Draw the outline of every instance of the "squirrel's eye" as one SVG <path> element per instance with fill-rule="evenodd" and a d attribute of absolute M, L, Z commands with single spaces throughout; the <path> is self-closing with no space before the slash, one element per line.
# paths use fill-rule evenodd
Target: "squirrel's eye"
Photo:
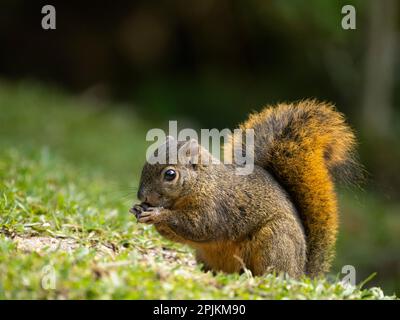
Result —
<path fill-rule="evenodd" d="M 165 171 L 164 175 L 164 179 L 168 181 L 171 181 L 175 179 L 176 175 L 176 171 L 172 169 L 167 169 L 169 170 Z"/>

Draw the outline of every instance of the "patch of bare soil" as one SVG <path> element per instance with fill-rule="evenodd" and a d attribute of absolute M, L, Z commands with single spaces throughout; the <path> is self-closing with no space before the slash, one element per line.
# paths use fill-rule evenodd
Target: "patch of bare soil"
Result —
<path fill-rule="evenodd" d="M 57 238 L 45 236 L 25 236 L 15 235 L 11 238 L 16 244 L 18 250 L 25 252 L 36 252 L 40 254 L 60 250 L 70 253 L 83 246 L 74 239 L 70 238 Z M 166 262 L 194 267 L 196 263 L 193 256 L 190 254 L 184 253 L 171 249 L 163 247 L 143 248 L 133 248 L 139 253 L 139 260 L 153 261 L 161 259 Z M 117 252 L 116 248 L 111 248 L 103 244 L 98 244 L 91 246 L 97 251 L 96 256 L 99 257 L 110 256 L 114 258 Z M 128 249 L 120 249 L 123 250 L 130 250 Z"/>
<path fill-rule="evenodd" d="M 17 249 L 26 252 L 36 252 L 40 254 L 45 252 L 49 252 L 61 250 L 70 253 L 82 246 L 76 240 L 69 238 L 56 238 L 43 236 L 27 237 L 17 235 L 13 237 L 13 239 L 17 246 Z M 115 256 L 113 249 L 101 244 L 94 246 L 99 256 L 109 255 L 113 257 Z"/>

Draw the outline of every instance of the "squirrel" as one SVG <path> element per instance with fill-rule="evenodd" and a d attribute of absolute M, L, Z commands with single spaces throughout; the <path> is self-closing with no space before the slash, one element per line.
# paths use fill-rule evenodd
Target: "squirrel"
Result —
<path fill-rule="evenodd" d="M 333 257 L 338 228 L 338 208 L 334 179 L 339 178 L 348 179 L 359 167 L 355 152 L 356 140 L 353 131 L 345 122 L 344 116 L 332 104 L 319 102 L 315 100 L 305 100 L 299 102 L 266 107 L 261 112 L 252 114 L 239 128 L 254 130 L 254 171 L 247 175 L 236 175 L 234 164 L 170 163 L 163 164 L 146 162 L 142 171 L 138 192 L 140 204 L 134 205 L 130 211 L 136 215 L 138 222 L 153 225 L 160 234 L 170 240 L 187 244 L 195 249 L 197 262 L 207 271 L 233 273 L 239 273 L 249 270 L 255 275 L 261 275 L 268 272 L 285 273 L 294 278 L 303 276 L 318 277 L 329 271 Z M 179 151 L 210 155 L 208 151 L 195 141 L 177 143 Z M 235 151 L 238 146 L 231 137 L 224 148 Z M 174 138 L 169 137 L 166 142 L 167 148 Z"/>

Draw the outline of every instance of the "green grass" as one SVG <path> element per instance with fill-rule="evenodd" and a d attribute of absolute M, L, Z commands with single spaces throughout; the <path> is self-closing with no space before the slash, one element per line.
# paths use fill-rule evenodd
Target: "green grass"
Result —
<path fill-rule="evenodd" d="M 234 275 L 204 273 L 196 266 L 190 249 L 163 239 L 149 226 L 138 225 L 132 215 L 128 214 L 128 208 L 135 199 L 135 188 L 145 153 L 145 131 L 156 125 L 143 123 L 134 113 L 118 107 L 112 113 L 104 106 L 79 98 L 73 98 L 33 84 L 9 85 L 3 84 L 0 88 L 0 299 L 9 299 L 177 299 L 374 299 L 387 298 L 379 288 L 346 287 L 336 279 L 295 280 L 273 275 L 253 278 L 250 274 Z"/>

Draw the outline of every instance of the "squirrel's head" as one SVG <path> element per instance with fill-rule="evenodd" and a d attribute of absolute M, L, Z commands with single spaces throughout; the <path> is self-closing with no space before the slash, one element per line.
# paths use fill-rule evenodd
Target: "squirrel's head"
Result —
<path fill-rule="evenodd" d="M 143 168 L 140 181 L 139 189 L 137 195 L 140 201 L 144 202 L 154 207 L 159 206 L 167 208 L 172 207 L 176 200 L 181 198 L 193 191 L 199 174 L 201 174 L 202 168 L 218 161 L 204 148 L 194 139 L 182 142 L 178 142 L 173 137 L 168 136 L 165 142 L 157 148 L 154 152 L 147 155 L 147 161 Z"/>

